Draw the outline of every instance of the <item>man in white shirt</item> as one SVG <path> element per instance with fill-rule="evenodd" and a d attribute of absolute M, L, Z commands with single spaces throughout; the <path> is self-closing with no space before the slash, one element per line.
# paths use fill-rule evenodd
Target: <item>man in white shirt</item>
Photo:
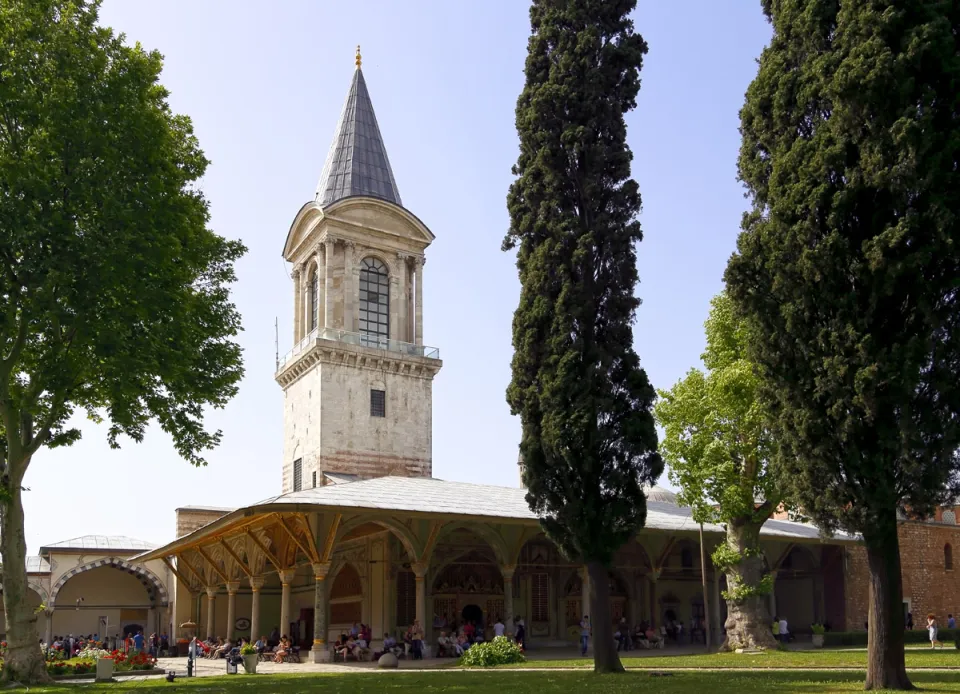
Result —
<path fill-rule="evenodd" d="M 781 641 L 785 644 L 788 643 L 789 639 L 788 623 L 785 617 L 781 617 L 779 624 L 779 633 Z"/>
<path fill-rule="evenodd" d="M 504 636 L 505 630 L 505 626 L 502 622 L 499 616 L 498 616 L 494 626 L 495 637 L 499 637 Z"/>

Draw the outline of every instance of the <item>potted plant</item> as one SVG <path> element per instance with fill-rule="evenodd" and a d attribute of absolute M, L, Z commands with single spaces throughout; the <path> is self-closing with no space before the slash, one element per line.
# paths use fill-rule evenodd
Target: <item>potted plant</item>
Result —
<path fill-rule="evenodd" d="M 821 624 L 813 624 L 811 627 L 813 633 L 812 638 L 812 642 L 815 647 L 821 648 L 824 644 L 825 627 Z"/>
<path fill-rule="evenodd" d="M 244 670 L 247 674 L 255 674 L 258 660 L 258 654 L 256 648 L 247 641 L 240 649 L 240 653 Z"/>

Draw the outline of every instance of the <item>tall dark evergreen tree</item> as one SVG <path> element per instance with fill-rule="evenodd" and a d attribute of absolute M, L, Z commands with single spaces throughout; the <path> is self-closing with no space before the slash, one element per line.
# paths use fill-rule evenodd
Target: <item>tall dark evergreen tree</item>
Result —
<path fill-rule="evenodd" d="M 730 294 L 756 331 L 751 357 L 760 365 L 765 384 L 763 391 L 782 452 L 779 462 L 784 478 L 807 512 L 828 528 L 840 527 L 863 534 L 870 567 L 869 650 L 866 688 L 912 689 L 904 668 L 902 594 L 897 512 L 926 515 L 956 489 L 960 435 L 960 172 L 960 59 L 957 48 L 960 3 L 937 0 L 764 0 L 763 7 L 775 30 L 741 114 L 743 141 L 738 170 L 754 201 L 726 275 Z"/>
<path fill-rule="evenodd" d="M 639 73 L 647 47 L 629 17 L 636 0 L 534 0 L 530 12 L 532 30 L 525 69 L 526 85 L 518 101 L 515 119 L 522 146 L 508 200 L 512 223 L 503 248 L 519 247 L 517 264 L 522 285 L 520 303 L 514 317 L 513 378 L 506 397 L 514 413 L 522 416 L 522 444 L 528 504 L 540 515 L 545 532 L 571 560 L 581 561 L 588 567 L 596 671 L 623 671 L 612 638 L 608 567 L 615 551 L 644 525 L 647 510 L 642 485 L 658 478 L 663 469 L 651 409 L 655 394 L 632 346 L 632 324 L 639 301 L 633 294 L 638 281 L 635 244 L 643 238 L 637 218 L 641 201 L 637 183 L 630 178 L 631 152 L 627 146 L 624 114 L 635 107 L 640 84 Z"/>

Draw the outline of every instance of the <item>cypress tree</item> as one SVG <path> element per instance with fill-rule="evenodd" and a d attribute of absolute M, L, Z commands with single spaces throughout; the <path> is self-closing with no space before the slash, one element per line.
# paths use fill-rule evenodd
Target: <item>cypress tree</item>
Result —
<path fill-rule="evenodd" d="M 901 569 L 898 540 L 898 510 L 922 518 L 957 490 L 960 432 L 960 305 L 960 248 L 958 155 L 960 151 L 960 61 L 957 49 L 960 4 L 938 0 L 765 0 L 763 7 L 775 31 L 741 113 L 742 146 L 738 168 L 753 203 L 726 275 L 730 294 L 754 330 L 751 351 L 765 383 L 762 391 L 780 447 L 783 478 L 806 512 L 827 529 L 839 527 L 863 534 L 870 572 L 868 688 L 912 689 L 904 667 Z"/>
<path fill-rule="evenodd" d="M 521 450 L 528 504 L 540 517 L 543 529 L 569 559 L 586 564 L 590 581 L 590 614 L 593 624 L 595 671 L 623 671 L 613 641 L 609 599 L 609 565 L 616 550 L 636 534 L 647 518 L 643 484 L 657 479 L 663 470 L 651 409 L 655 394 L 632 346 L 632 324 L 639 302 L 633 293 L 638 282 L 635 245 L 643 237 L 636 217 L 642 204 L 637 183 L 630 179 L 631 152 L 627 146 L 624 114 L 635 107 L 646 44 L 629 19 L 636 0 L 534 0 L 530 10 L 532 32 L 525 69 L 526 81 L 515 112 L 521 151 L 507 202 L 512 222 L 503 249 L 518 248 L 517 263 L 523 291 L 514 318 L 512 377 L 506 400 L 522 421 Z"/>

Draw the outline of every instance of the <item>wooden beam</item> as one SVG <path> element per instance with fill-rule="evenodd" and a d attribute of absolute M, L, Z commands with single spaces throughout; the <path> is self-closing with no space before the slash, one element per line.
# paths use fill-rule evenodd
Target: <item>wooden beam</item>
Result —
<path fill-rule="evenodd" d="M 316 548 L 317 546 L 315 537 L 310 527 L 309 521 L 305 514 L 300 513 L 297 517 L 300 521 L 306 535 L 308 544 L 312 551 L 312 561 L 315 563 L 321 563 L 321 558 Z"/>
<path fill-rule="evenodd" d="M 436 545 L 439 534 L 445 523 L 438 521 L 431 521 L 431 527 L 420 561 L 428 561 Z"/>
<path fill-rule="evenodd" d="M 168 557 L 162 557 L 161 560 L 176 577 L 185 584 L 190 592 L 193 592 L 193 583 L 190 581 L 174 567 L 172 563 Z"/>
<path fill-rule="evenodd" d="M 321 562 L 330 562 L 335 543 L 336 537 L 337 536 L 342 519 L 342 514 L 336 513 L 328 531 L 321 557 Z"/>
<path fill-rule="evenodd" d="M 669 554 L 676 542 L 676 536 L 670 536 L 658 557 L 656 565 L 653 569 L 658 570 L 662 570 L 663 566 L 669 555 Z"/>
<path fill-rule="evenodd" d="M 772 571 L 779 571 L 783 563 L 795 547 L 797 545 L 794 543 L 789 543 L 784 551 L 775 563 L 771 568 Z"/>
<path fill-rule="evenodd" d="M 253 574 L 251 570 L 247 567 L 241 559 L 223 539 L 219 539 L 219 543 L 222 547 L 234 560 L 246 576 L 251 577 Z"/>
<path fill-rule="evenodd" d="M 246 533 L 258 548 L 263 552 L 266 557 L 278 572 L 286 568 L 279 560 L 251 531 L 247 530 Z"/>
<path fill-rule="evenodd" d="M 199 545 L 196 550 L 200 556 L 204 558 L 210 565 L 214 571 L 221 579 L 225 583 L 229 582 L 230 579 L 225 575 L 211 558 L 206 553 Z"/>
<path fill-rule="evenodd" d="M 280 526 L 297 546 L 304 554 L 308 561 L 313 561 L 313 556 L 302 541 L 298 537 L 286 524 L 285 519 L 280 514 L 276 514 L 276 517 Z"/>
<path fill-rule="evenodd" d="M 182 554 L 177 554 L 176 557 L 178 561 L 178 564 L 182 562 L 197 578 L 200 582 L 200 587 L 206 586 L 208 582 L 201 572 L 196 569 Z"/>

